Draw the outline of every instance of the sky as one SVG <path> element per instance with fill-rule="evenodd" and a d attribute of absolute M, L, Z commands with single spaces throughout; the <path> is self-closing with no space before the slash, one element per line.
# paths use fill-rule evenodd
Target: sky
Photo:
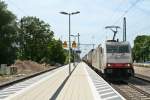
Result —
<path fill-rule="evenodd" d="M 75 15 L 71 15 L 71 34 L 74 35 L 80 34 L 80 43 L 82 44 L 95 44 L 95 49 L 98 44 L 102 44 L 106 39 L 111 39 L 113 35 L 112 31 L 104 28 L 107 26 L 116 25 L 121 27 L 118 32 L 117 37 L 121 42 L 123 37 L 122 33 L 123 27 L 123 17 L 126 17 L 127 21 L 127 39 L 131 44 L 132 47 L 136 36 L 141 35 L 150 35 L 150 0 L 1 0 L 4 1 L 7 5 L 8 3 L 8 9 L 14 13 L 17 17 L 19 19 L 23 17 L 24 16 L 35 16 L 43 20 L 47 23 L 51 25 L 51 30 L 54 31 L 55 38 L 59 38 L 63 41 L 68 41 L 68 16 L 60 14 L 59 12 L 63 11 L 68 12 L 73 12 L 80 11 L 80 13 Z M 92 49 L 94 47 L 92 45 L 90 46 L 81 45 L 80 47 L 82 51 L 81 57 L 82 56 Z M 71 40 L 75 40 L 75 38 L 71 37 Z"/>

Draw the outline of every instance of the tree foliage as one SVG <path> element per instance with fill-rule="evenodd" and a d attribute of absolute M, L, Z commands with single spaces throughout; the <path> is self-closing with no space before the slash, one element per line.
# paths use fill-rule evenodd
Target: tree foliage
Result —
<path fill-rule="evenodd" d="M 53 32 L 50 30 L 50 26 L 43 21 L 42 22 L 39 18 L 33 17 L 24 17 L 20 20 L 19 25 L 20 29 L 18 38 L 20 50 L 19 54 L 19 58 L 24 59 L 28 59 L 39 62 L 40 61 L 42 60 L 47 53 L 47 48 L 48 44 L 52 41 L 53 36 Z"/>
<path fill-rule="evenodd" d="M 18 40 L 19 50 L 18 57 L 21 59 L 29 59 L 34 61 L 39 62 L 55 63 L 64 63 L 66 57 L 65 56 L 64 51 L 62 47 L 62 42 L 59 40 L 57 40 L 53 39 L 54 35 L 53 31 L 51 31 L 50 27 L 51 26 L 38 18 L 34 17 L 24 17 L 20 20 L 19 25 L 20 29 L 19 31 Z"/>
<path fill-rule="evenodd" d="M 143 35 L 141 36 L 137 36 L 134 41 L 134 46 L 132 52 L 133 50 L 133 57 L 135 61 L 140 62 L 149 61 L 150 59 L 150 36 Z"/>
<path fill-rule="evenodd" d="M 7 9 L 7 5 L 4 2 L 0 1 L 0 64 L 4 64 L 2 63 L 8 64 L 13 63 L 13 62 L 16 57 L 16 50 L 15 43 L 17 31 L 17 26 L 15 18 L 16 20 L 16 18 L 14 14 Z"/>
<path fill-rule="evenodd" d="M 55 40 L 54 37 L 54 33 L 51 29 L 49 24 L 48 24 L 36 17 L 29 16 L 21 18 L 17 23 L 16 21 L 16 17 L 13 13 L 8 10 L 7 11 L 7 6 L 4 2 L 0 1 L 0 64 L 5 63 L 3 64 L 7 64 L 14 63 L 12 62 L 16 59 L 28 60 L 32 60 L 37 62 L 41 62 L 54 63 L 52 64 L 59 63 L 64 64 L 66 60 L 68 55 L 68 51 L 63 49 L 62 46 L 62 42 L 59 40 Z"/>
<path fill-rule="evenodd" d="M 62 64 L 65 62 L 66 57 L 64 49 L 62 47 L 62 42 L 59 40 L 57 40 L 53 39 L 53 41 L 49 43 L 48 48 L 48 52 L 47 56 L 49 59 L 48 63 L 49 62 L 54 63 L 58 62 Z"/>

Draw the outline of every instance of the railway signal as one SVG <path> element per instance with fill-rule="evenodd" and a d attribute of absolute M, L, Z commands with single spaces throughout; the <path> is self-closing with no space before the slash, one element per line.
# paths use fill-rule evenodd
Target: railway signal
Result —
<path fill-rule="evenodd" d="M 80 54 L 81 52 L 81 50 L 75 50 L 77 51 L 75 52 Z"/>
<path fill-rule="evenodd" d="M 74 41 L 73 40 L 72 47 L 73 48 L 77 48 L 76 42 Z"/>
<path fill-rule="evenodd" d="M 63 46 L 63 48 L 67 48 L 67 43 L 68 42 L 64 41 Z"/>

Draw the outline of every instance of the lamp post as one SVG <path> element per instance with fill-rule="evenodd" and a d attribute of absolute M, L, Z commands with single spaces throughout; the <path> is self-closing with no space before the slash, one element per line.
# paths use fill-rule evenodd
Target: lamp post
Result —
<path fill-rule="evenodd" d="M 71 47 L 71 43 L 70 36 L 71 32 L 70 25 L 71 27 L 70 18 L 71 15 L 74 15 L 80 13 L 78 10 L 77 12 L 73 12 L 69 13 L 65 12 L 60 12 L 61 14 L 68 15 L 69 17 L 69 76 L 71 73 L 71 62 L 70 64 L 71 60 L 70 57 L 71 59 L 71 50 L 70 52 Z"/>
<path fill-rule="evenodd" d="M 74 48 L 73 53 L 74 65 L 75 67 L 75 50 Z M 74 41 L 76 41 L 76 37 L 78 37 L 78 35 L 70 35 L 70 36 L 74 37 Z"/>

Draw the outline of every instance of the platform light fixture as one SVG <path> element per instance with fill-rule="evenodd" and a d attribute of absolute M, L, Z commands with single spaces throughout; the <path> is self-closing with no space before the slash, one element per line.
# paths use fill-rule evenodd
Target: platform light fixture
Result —
<path fill-rule="evenodd" d="M 73 15 L 81 13 L 79 12 L 81 11 L 78 11 L 69 13 L 65 12 L 60 12 L 60 14 L 68 15 L 69 17 L 69 76 L 71 73 L 71 62 L 70 64 L 71 60 L 71 40 L 70 39 L 71 29 L 70 25 L 71 27 L 70 16 Z"/>

